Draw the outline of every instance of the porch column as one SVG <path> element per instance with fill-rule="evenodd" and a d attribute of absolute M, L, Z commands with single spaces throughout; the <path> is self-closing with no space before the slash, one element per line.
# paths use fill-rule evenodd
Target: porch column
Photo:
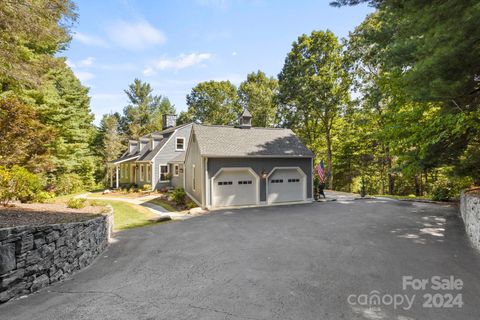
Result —
<path fill-rule="evenodd" d="M 116 189 L 120 188 L 119 187 L 119 167 L 118 164 L 115 168 L 116 180 Z"/>
<path fill-rule="evenodd" d="M 108 170 L 110 178 L 110 188 L 113 188 L 113 170 L 111 165 Z"/>

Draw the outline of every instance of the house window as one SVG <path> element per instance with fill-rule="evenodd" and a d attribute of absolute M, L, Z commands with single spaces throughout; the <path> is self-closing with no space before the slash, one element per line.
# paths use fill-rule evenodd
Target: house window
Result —
<path fill-rule="evenodd" d="M 283 183 L 283 179 L 274 179 L 270 181 L 272 182 L 270 183 Z"/>
<path fill-rule="evenodd" d="M 143 181 L 144 181 L 144 165 L 142 165 L 144 164 L 140 165 L 140 180 Z"/>
<path fill-rule="evenodd" d="M 174 164 L 174 176 L 178 176 L 179 174 L 179 166 L 178 164 Z"/>
<path fill-rule="evenodd" d="M 185 138 L 181 137 L 177 137 L 176 140 L 176 151 L 184 151 L 185 149 Z"/>
<path fill-rule="evenodd" d="M 234 183 L 231 181 L 220 181 L 219 180 L 218 185 L 231 185 Z"/>
<path fill-rule="evenodd" d="M 300 179 L 288 179 L 288 182 L 291 183 L 295 183 L 300 182 Z"/>
<path fill-rule="evenodd" d="M 147 174 L 146 179 L 149 183 L 151 179 L 151 165 L 146 165 L 147 169 L 146 170 Z"/>
<path fill-rule="evenodd" d="M 242 181 L 238 181 L 239 186 L 240 185 L 245 184 L 252 184 L 252 181 L 250 180 L 246 180 Z"/>
<path fill-rule="evenodd" d="M 169 167 L 170 166 L 166 165 L 163 164 L 159 166 L 160 170 L 160 181 L 168 181 Z"/>
<path fill-rule="evenodd" d="M 196 174 L 195 165 L 192 165 L 192 188 L 194 192 L 196 189 L 196 180 L 195 176 Z"/>

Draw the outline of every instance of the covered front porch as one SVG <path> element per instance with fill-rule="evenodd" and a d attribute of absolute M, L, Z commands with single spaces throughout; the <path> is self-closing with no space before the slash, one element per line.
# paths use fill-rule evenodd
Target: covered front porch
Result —
<path fill-rule="evenodd" d="M 118 189 L 124 187 L 128 187 L 135 186 L 139 188 L 145 188 L 145 185 L 149 185 L 151 189 L 153 184 L 152 164 L 148 162 L 126 161 L 110 162 L 107 167 L 107 182 L 112 189 Z"/>

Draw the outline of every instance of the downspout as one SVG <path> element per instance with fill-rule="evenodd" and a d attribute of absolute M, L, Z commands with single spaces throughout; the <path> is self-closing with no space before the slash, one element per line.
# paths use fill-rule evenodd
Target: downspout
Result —
<path fill-rule="evenodd" d="M 311 196 L 307 199 L 314 200 L 314 174 L 315 170 L 314 165 L 314 159 L 312 156 L 311 161 L 311 170 L 310 174 L 311 174 L 310 180 L 311 184 Z"/>
<path fill-rule="evenodd" d="M 204 162 L 204 157 L 201 157 L 200 170 L 200 175 L 201 179 L 200 183 L 205 185 Z M 206 208 L 205 201 L 206 195 L 206 191 L 204 187 L 202 187 L 201 190 L 201 205 L 202 209 L 204 209 Z"/>
<path fill-rule="evenodd" d="M 151 177 L 151 188 L 153 191 L 155 187 L 154 184 L 154 171 L 155 169 L 153 164 L 153 160 L 150 161 Z"/>
<path fill-rule="evenodd" d="M 205 180 L 205 207 L 207 207 L 208 208 L 210 204 L 210 190 L 209 185 L 210 187 L 210 181 L 208 173 L 208 159 L 209 158 L 205 157 L 205 166 L 204 170 Z"/>

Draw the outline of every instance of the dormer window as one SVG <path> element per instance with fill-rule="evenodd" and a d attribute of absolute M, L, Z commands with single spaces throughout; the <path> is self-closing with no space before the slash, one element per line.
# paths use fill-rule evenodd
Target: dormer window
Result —
<path fill-rule="evenodd" d="M 177 137 L 176 140 L 176 151 L 184 151 L 185 149 L 185 138 L 181 137 Z"/>

